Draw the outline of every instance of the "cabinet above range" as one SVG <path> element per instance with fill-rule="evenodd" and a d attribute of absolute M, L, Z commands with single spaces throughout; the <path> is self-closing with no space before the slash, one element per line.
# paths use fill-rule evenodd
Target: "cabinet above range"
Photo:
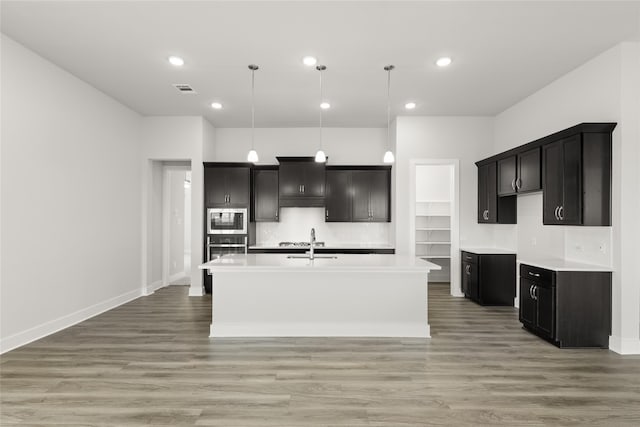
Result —
<path fill-rule="evenodd" d="M 313 157 L 277 157 L 279 164 L 279 207 L 323 207 L 325 195 L 325 164 L 316 162 Z"/>

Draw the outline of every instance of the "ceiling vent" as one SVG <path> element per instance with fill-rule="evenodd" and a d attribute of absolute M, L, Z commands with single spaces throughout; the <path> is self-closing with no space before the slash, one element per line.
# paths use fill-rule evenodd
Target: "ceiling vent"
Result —
<path fill-rule="evenodd" d="M 196 94 L 196 91 L 188 84 L 174 84 L 172 85 L 182 93 L 189 94 Z"/>

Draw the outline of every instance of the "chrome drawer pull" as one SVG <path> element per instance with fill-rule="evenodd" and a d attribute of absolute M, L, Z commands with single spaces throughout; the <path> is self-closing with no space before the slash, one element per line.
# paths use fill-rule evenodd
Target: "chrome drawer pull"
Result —
<path fill-rule="evenodd" d="M 540 277 L 540 274 L 531 272 L 529 270 L 528 274 L 535 277 Z"/>

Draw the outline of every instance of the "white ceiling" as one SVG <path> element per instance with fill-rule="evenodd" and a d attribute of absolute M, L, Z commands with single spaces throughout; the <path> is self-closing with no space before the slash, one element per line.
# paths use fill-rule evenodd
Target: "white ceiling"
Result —
<path fill-rule="evenodd" d="M 256 127 L 317 126 L 319 97 L 318 72 L 301 64 L 302 56 L 314 55 L 328 68 L 324 75 L 325 97 L 333 107 L 323 115 L 325 126 L 386 127 L 386 63 L 397 66 L 392 75 L 392 115 L 494 115 L 619 42 L 640 37 L 640 5 L 639 1 L 471 2 L 373 2 L 165 1 L 45 2 L 2 1 L 2 32 L 143 115 L 204 115 L 217 127 L 250 127 L 250 63 L 261 66 L 256 73 Z M 197 92 L 196 96 L 181 94 L 171 85 L 175 83 L 189 83 Z M 173 54 L 184 57 L 186 64 L 180 70 L 169 65 L 165 58 Z M 433 62 L 445 54 L 455 60 L 448 69 L 439 69 Z M 215 100 L 224 103 L 224 109 L 216 112 L 208 106 Z M 403 109 L 404 103 L 411 100 L 419 105 L 410 113 Z"/>

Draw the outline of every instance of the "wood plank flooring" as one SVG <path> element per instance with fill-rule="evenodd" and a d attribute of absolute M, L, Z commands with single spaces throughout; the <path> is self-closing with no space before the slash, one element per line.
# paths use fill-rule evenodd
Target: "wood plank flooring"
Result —
<path fill-rule="evenodd" d="M 605 426 L 640 425 L 640 356 L 621 356 L 606 350 L 561 350 L 520 329 L 516 309 L 482 307 L 463 299 L 448 296 L 448 285 L 429 285 L 429 309 L 432 339 L 356 339 L 334 338 L 274 339 L 208 339 L 211 298 L 188 298 L 186 287 L 173 286 L 163 289 L 56 334 L 6 354 L 0 358 L 1 425 L 128 426 L 152 425 L 197 426 L 304 426 L 333 425 L 368 426 L 469 425 L 600 425 Z"/>

